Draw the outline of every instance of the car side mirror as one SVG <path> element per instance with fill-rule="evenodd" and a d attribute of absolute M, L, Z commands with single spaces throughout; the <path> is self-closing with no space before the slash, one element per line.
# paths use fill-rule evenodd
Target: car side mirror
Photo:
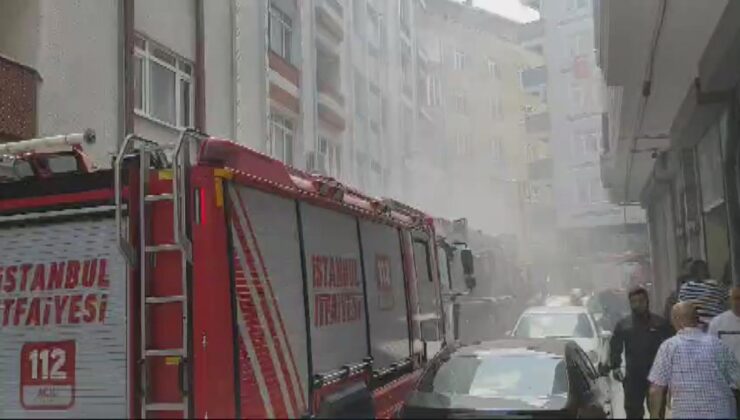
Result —
<path fill-rule="evenodd" d="M 463 271 L 466 276 L 472 276 L 474 273 L 474 260 L 472 251 L 469 249 L 462 249 L 460 254 Z"/>
<path fill-rule="evenodd" d="M 612 332 L 607 330 L 601 330 L 599 334 L 600 338 L 604 339 L 605 340 L 609 340 L 612 336 Z"/>

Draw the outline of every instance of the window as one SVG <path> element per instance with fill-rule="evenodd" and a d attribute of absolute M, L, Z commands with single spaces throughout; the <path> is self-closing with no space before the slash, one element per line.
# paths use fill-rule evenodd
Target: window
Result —
<path fill-rule="evenodd" d="M 538 156 L 536 148 L 533 144 L 527 144 L 526 147 L 526 153 L 528 162 L 533 162 L 537 160 L 538 160 Z"/>
<path fill-rule="evenodd" d="M 490 142 L 490 151 L 494 161 L 499 161 L 503 159 L 504 150 L 503 149 L 503 145 L 500 137 L 493 137 Z"/>
<path fill-rule="evenodd" d="M 587 131 L 583 132 L 576 132 L 573 137 L 572 150 L 573 156 L 579 156 L 588 159 L 592 159 L 598 156 L 599 147 L 600 133 L 593 131 Z"/>
<path fill-rule="evenodd" d="M 427 106 L 434 107 L 441 105 L 441 84 L 440 79 L 435 76 L 427 76 Z"/>
<path fill-rule="evenodd" d="M 294 136 L 293 123 L 288 119 L 277 114 L 270 114 L 270 133 L 267 150 L 268 155 L 288 164 L 293 164 L 293 148 Z"/>
<path fill-rule="evenodd" d="M 497 121 L 503 119 L 503 107 L 501 101 L 499 97 L 491 97 L 490 100 L 491 117 Z"/>
<path fill-rule="evenodd" d="M 453 68 L 456 70 L 464 70 L 466 58 L 465 53 L 458 50 L 455 50 L 453 56 Z"/>
<path fill-rule="evenodd" d="M 407 1 L 401 0 L 399 3 L 399 12 L 401 27 L 404 32 L 408 34 L 410 30 L 410 7 L 412 3 L 411 1 Z"/>
<path fill-rule="evenodd" d="M 374 10 L 368 8 L 368 17 L 367 21 L 368 29 L 368 39 L 371 46 L 379 51 L 382 44 L 382 23 L 381 19 Z"/>
<path fill-rule="evenodd" d="M 533 184 L 529 184 L 529 200 L 534 203 L 535 203 L 539 202 L 540 194 L 540 187 L 537 185 Z"/>
<path fill-rule="evenodd" d="M 584 86 L 579 83 L 575 82 L 571 84 L 570 92 L 572 113 L 578 113 L 582 112 L 586 109 L 587 95 Z"/>
<path fill-rule="evenodd" d="M 499 68 L 496 62 L 489 58 L 487 63 L 488 69 L 488 74 L 498 80 L 500 80 L 501 77 Z"/>
<path fill-rule="evenodd" d="M 456 135 L 455 141 L 458 155 L 463 156 L 467 155 L 469 150 L 470 144 L 469 145 L 470 140 L 468 135 L 460 133 Z"/>
<path fill-rule="evenodd" d="M 455 95 L 455 108 L 458 113 L 463 115 L 467 115 L 468 113 L 467 104 L 467 100 L 466 96 L 462 93 L 458 93 L 456 94 Z"/>
<path fill-rule="evenodd" d="M 592 50 L 590 40 L 589 34 L 586 32 L 580 32 L 571 36 L 569 40 L 569 48 L 570 54 L 572 58 L 583 56 L 587 54 Z"/>
<path fill-rule="evenodd" d="M 134 61 L 134 70 L 135 110 L 137 114 L 147 117 L 174 127 L 191 127 L 193 122 L 194 97 L 192 75 L 193 67 L 192 63 L 177 56 L 168 50 L 153 42 L 137 36 L 135 40 Z"/>
<path fill-rule="evenodd" d="M 339 178 L 341 171 L 341 146 L 323 136 L 319 137 L 318 148 L 318 156 L 319 168 L 323 170 L 326 175 L 336 178 Z"/>
<path fill-rule="evenodd" d="M 271 50 L 292 64 L 291 46 L 292 32 L 292 22 L 289 16 L 274 5 L 272 3 L 270 6 L 268 27 L 269 37 L 269 46 Z"/>

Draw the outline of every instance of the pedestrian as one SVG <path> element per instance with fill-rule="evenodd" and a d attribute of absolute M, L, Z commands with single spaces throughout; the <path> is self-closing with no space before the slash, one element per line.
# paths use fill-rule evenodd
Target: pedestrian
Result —
<path fill-rule="evenodd" d="M 712 318 L 718 315 L 726 310 L 726 290 L 716 280 L 711 279 L 707 263 L 702 260 L 694 260 L 691 264 L 689 274 L 691 279 L 682 285 L 679 291 L 678 298 L 678 302 L 691 302 L 695 304 L 699 319 L 699 326 L 705 331 Z"/>
<path fill-rule="evenodd" d="M 664 316 L 667 320 L 671 318 L 671 312 L 673 307 L 678 301 L 678 296 L 680 288 L 691 279 L 691 275 L 687 272 L 680 275 L 677 280 L 677 287 L 671 293 L 667 298 L 664 308 Z"/>
<path fill-rule="evenodd" d="M 678 333 L 664 342 L 659 349 L 649 375 L 650 386 L 649 397 L 649 409 L 652 418 L 663 418 L 666 391 L 670 390 L 672 397 L 672 418 L 736 418 L 736 404 L 732 388 L 736 388 L 740 382 L 740 365 L 731 352 L 718 338 L 704 332 L 699 328 L 697 308 L 689 302 L 679 302 L 672 308 L 672 321 Z"/>
<path fill-rule="evenodd" d="M 649 300 L 647 290 L 641 287 L 637 287 L 628 292 L 631 314 L 619 321 L 615 326 L 610 343 L 609 368 L 612 372 L 614 378 L 623 383 L 624 395 L 624 407 L 628 418 L 644 418 L 644 405 L 649 388 L 648 377 L 653 360 L 662 342 L 672 336 L 674 332 L 669 323 L 660 316 L 649 312 Z M 626 373 L 623 378 L 621 368 L 623 349 L 625 353 Z"/>
<path fill-rule="evenodd" d="M 733 353 L 740 363 L 740 286 L 733 286 L 730 291 L 730 309 L 715 317 L 709 324 L 708 333 L 720 339 Z"/>

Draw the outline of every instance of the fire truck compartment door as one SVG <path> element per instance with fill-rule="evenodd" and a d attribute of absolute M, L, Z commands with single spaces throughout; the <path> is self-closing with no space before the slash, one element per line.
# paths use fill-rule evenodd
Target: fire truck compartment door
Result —
<path fill-rule="evenodd" d="M 96 216 L 84 220 L 48 222 L 0 228 L 0 418 L 120 418 L 130 416 L 128 379 L 129 369 L 126 265 L 117 248 L 117 234 L 114 220 L 109 217 Z"/>

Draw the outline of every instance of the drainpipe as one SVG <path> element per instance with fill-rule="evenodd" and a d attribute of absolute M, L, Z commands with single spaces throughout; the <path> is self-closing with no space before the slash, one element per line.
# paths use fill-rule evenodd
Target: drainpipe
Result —
<path fill-rule="evenodd" d="M 205 111 L 206 107 L 205 84 L 205 68 L 204 21 L 204 4 L 203 0 L 195 0 L 196 24 L 195 45 L 196 49 L 195 66 L 195 112 L 194 125 L 196 129 L 202 132 L 206 131 Z"/>
<path fill-rule="evenodd" d="M 231 112 L 231 120 L 232 124 L 231 131 L 231 139 L 238 142 L 237 136 L 238 128 L 238 110 L 237 101 L 239 89 L 237 81 L 237 71 L 238 67 L 237 63 L 238 55 L 237 24 L 237 17 L 238 9 L 237 0 L 232 0 L 229 2 L 230 6 L 230 19 L 231 31 L 230 35 L 231 49 Z"/>
<path fill-rule="evenodd" d="M 134 98 L 135 94 L 134 89 L 133 55 L 134 43 L 134 0 L 121 0 L 119 3 L 119 32 L 120 60 L 121 65 L 119 69 L 118 80 L 118 86 L 120 102 L 119 117 L 119 135 L 117 139 L 116 148 L 120 147 L 126 135 L 134 132 Z"/>

